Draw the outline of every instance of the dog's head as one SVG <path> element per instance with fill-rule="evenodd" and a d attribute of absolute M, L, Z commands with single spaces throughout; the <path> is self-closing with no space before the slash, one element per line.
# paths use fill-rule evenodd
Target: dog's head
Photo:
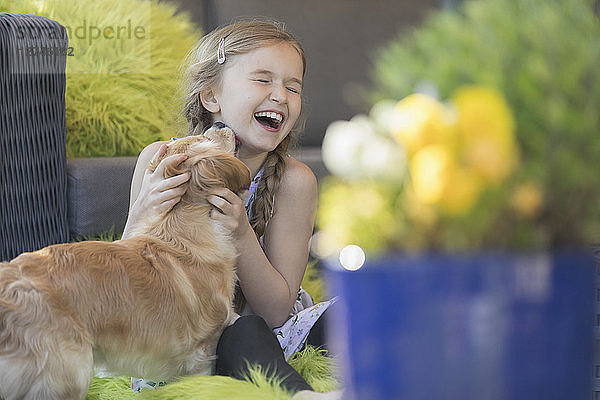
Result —
<path fill-rule="evenodd" d="M 239 194 L 249 189 L 251 179 L 249 170 L 244 163 L 235 157 L 235 136 L 232 130 L 225 126 L 215 125 L 201 135 L 189 136 L 169 142 L 166 154 L 150 163 L 148 168 L 154 171 L 163 158 L 176 154 L 186 154 L 189 158 L 177 166 L 167 167 L 164 173 L 166 178 L 189 171 L 191 176 L 185 196 L 192 196 L 193 198 L 212 189 L 220 187 L 226 187 L 235 193 Z"/>

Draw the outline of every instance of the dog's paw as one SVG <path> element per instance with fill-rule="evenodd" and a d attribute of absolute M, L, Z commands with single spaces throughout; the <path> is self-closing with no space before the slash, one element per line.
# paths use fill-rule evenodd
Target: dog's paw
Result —
<path fill-rule="evenodd" d="M 218 121 L 213 124 L 209 129 L 204 132 L 204 136 L 209 139 L 217 143 L 223 150 L 231 153 L 235 152 L 236 146 L 236 139 L 235 134 L 232 129 L 227 126 L 222 122 Z"/>

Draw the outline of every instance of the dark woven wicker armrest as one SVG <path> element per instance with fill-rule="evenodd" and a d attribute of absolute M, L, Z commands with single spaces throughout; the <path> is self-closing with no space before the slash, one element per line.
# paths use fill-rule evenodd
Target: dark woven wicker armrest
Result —
<path fill-rule="evenodd" d="M 2 210 L 0 225 L 0 260 L 8 260 L 25 251 L 35 250 L 50 244 L 68 241 L 66 201 L 65 110 L 65 76 L 67 37 L 65 28 L 56 22 L 40 16 L 21 14 L 0 13 L 0 210 Z"/>

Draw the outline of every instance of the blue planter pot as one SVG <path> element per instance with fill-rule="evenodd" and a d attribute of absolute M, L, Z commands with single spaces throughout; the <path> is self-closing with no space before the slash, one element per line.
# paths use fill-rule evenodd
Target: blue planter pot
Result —
<path fill-rule="evenodd" d="M 556 254 L 479 254 L 464 256 L 427 254 L 416 256 L 391 255 L 375 261 L 368 261 L 362 269 L 353 272 L 340 269 L 335 263 L 328 262 L 327 279 L 332 292 L 341 296 L 339 312 L 331 330 L 331 340 L 340 353 L 347 393 L 344 399 L 432 399 L 481 400 L 590 399 L 592 392 L 593 332 L 595 308 L 595 261 L 592 253 L 563 252 Z"/>

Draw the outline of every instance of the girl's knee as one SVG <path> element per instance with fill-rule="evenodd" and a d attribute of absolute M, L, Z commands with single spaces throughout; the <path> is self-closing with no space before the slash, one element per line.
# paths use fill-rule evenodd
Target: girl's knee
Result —
<path fill-rule="evenodd" d="M 230 326 L 224 330 L 219 341 L 217 349 L 217 353 L 229 350 L 237 353 L 240 350 L 247 351 L 245 347 L 257 345 L 266 341 L 271 342 L 274 336 L 271 330 L 264 319 L 257 315 L 246 315 L 239 318 Z"/>
<path fill-rule="evenodd" d="M 263 332 L 266 330 L 270 331 L 269 327 L 264 319 L 258 315 L 246 315 L 241 317 L 230 327 L 235 327 L 236 331 L 237 330 L 248 332 Z"/>

